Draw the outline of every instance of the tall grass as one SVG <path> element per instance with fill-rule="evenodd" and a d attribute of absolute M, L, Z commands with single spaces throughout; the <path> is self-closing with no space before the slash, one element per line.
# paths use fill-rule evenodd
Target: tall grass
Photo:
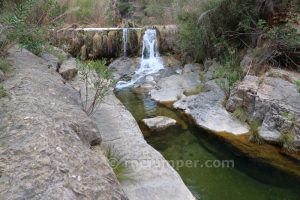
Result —
<path fill-rule="evenodd" d="M 129 176 L 130 172 L 128 167 L 128 163 L 126 163 L 126 161 L 120 153 L 119 153 L 111 146 L 107 147 L 106 146 L 106 151 L 105 153 L 110 165 L 114 172 L 119 182 L 122 182 L 127 181 L 132 179 Z"/>

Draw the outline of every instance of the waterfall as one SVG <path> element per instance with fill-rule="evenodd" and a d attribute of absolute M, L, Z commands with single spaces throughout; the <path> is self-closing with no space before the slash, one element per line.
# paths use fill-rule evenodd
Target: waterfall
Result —
<path fill-rule="evenodd" d="M 135 83 L 140 79 L 150 74 L 156 73 L 162 69 L 164 69 L 163 63 L 160 58 L 159 55 L 157 39 L 157 31 L 154 29 L 147 29 L 143 37 L 143 41 L 142 54 L 141 58 L 140 67 L 136 70 L 134 76 L 133 74 L 132 80 L 127 82 L 125 81 L 119 81 L 115 87 L 119 89 L 132 86 Z"/>
<path fill-rule="evenodd" d="M 122 36 L 123 44 L 123 56 L 125 56 L 126 58 L 127 54 L 127 46 L 128 40 L 129 30 L 127 28 L 123 28 L 123 38 Z"/>

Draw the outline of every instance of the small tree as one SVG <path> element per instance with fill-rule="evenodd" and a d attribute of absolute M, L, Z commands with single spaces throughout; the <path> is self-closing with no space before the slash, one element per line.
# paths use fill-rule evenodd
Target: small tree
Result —
<path fill-rule="evenodd" d="M 82 100 L 84 110 L 89 116 L 93 114 L 98 104 L 103 101 L 104 98 L 108 93 L 110 89 L 115 83 L 114 81 L 109 78 L 111 78 L 111 74 L 106 65 L 106 61 L 104 60 L 99 60 L 95 61 L 91 61 L 85 62 L 78 61 L 80 77 L 81 79 L 84 83 L 84 88 L 80 92 Z"/>
<path fill-rule="evenodd" d="M 15 1 L 3 0 L 3 10 L 1 7 L 0 14 L 0 22 L 3 26 L 3 28 L 0 27 L 0 36 L 5 37 L 5 42 L 0 42 L 0 53 L 5 54 L 5 51 L 12 45 L 18 43 L 23 47 L 27 49 L 33 53 L 37 55 L 41 54 L 44 49 L 44 45 L 47 44 L 48 37 L 47 31 L 48 29 L 58 25 L 62 22 L 61 18 L 62 19 L 66 13 L 64 8 L 60 6 L 56 0 L 31 0 Z"/>

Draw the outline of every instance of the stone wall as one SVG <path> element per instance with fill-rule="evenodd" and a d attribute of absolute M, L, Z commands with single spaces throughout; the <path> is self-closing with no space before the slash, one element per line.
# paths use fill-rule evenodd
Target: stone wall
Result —
<path fill-rule="evenodd" d="M 123 43 L 122 39 L 123 33 L 123 28 L 89 28 L 84 29 L 76 28 L 65 28 L 67 29 L 55 30 L 51 31 L 50 35 L 51 39 L 53 45 L 63 47 L 63 49 L 69 52 L 72 56 L 76 57 L 80 56 L 82 60 L 90 59 L 109 58 L 107 59 L 123 56 Z M 129 29 L 128 36 L 127 51 L 127 56 L 140 56 L 142 48 L 143 42 L 143 34 L 147 28 L 155 28 L 158 32 L 158 42 L 159 50 L 161 54 L 172 53 L 179 53 L 179 49 L 177 46 L 178 30 L 177 26 L 173 25 L 167 26 L 156 26 L 140 28 L 133 28 Z"/>
<path fill-rule="evenodd" d="M 66 29 L 62 29 L 57 31 L 52 31 L 51 34 L 52 43 L 57 46 L 61 46 L 73 56 L 77 57 L 80 56 L 82 60 L 90 59 L 105 58 L 115 58 L 121 56 L 123 52 L 122 37 L 122 29 L 115 28 L 107 29 L 75 29 L 70 28 Z M 127 47 L 127 55 L 136 55 L 138 52 L 140 34 L 141 30 L 139 29 L 130 29 L 129 34 L 129 41 Z"/>

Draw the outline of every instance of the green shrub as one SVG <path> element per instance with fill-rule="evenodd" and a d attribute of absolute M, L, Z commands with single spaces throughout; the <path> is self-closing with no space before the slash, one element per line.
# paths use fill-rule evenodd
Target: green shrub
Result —
<path fill-rule="evenodd" d="M 9 62 L 5 59 L 0 57 L 0 70 L 5 73 L 12 71 L 11 70 L 11 66 Z"/>
<path fill-rule="evenodd" d="M 255 8 L 255 3 L 251 0 L 212 0 L 202 3 L 202 9 L 195 10 L 194 12 L 190 12 L 190 10 L 180 12 L 178 17 L 180 28 L 181 46 L 184 52 L 188 52 L 195 59 L 200 61 L 207 57 L 222 57 L 228 53 L 228 48 L 229 46 L 240 49 L 241 48 L 248 47 L 251 42 L 251 37 L 255 31 L 258 18 Z M 201 56 L 195 54 L 196 50 L 201 52 Z M 190 31 L 193 34 L 189 34 Z M 191 42 L 188 41 L 190 38 Z M 192 29 L 192 32 L 189 30 Z"/>
<path fill-rule="evenodd" d="M 209 52 L 210 46 L 209 47 L 210 42 L 210 38 L 207 37 L 207 32 L 205 28 L 206 27 L 203 27 L 197 28 L 196 20 L 196 16 L 182 16 L 181 15 L 180 20 L 179 42 L 181 50 L 184 56 L 188 56 L 192 57 L 195 61 L 202 61 L 204 60 L 206 56 L 210 54 Z"/>
<path fill-rule="evenodd" d="M 261 127 L 261 123 L 259 121 L 255 120 L 253 122 L 252 120 L 249 124 L 250 129 L 249 132 L 250 134 L 249 141 L 252 142 L 256 143 L 261 144 L 263 140 L 262 139 L 259 134 L 259 128 Z"/>
<path fill-rule="evenodd" d="M 0 98 L 6 97 L 7 95 L 7 93 L 4 87 L 2 86 L 4 85 L 0 85 Z"/>
<path fill-rule="evenodd" d="M 294 151 L 296 150 L 295 146 L 294 142 L 295 144 L 295 136 L 293 131 L 292 129 L 286 132 L 282 133 L 281 134 L 281 139 L 280 137 L 282 144 L 282 148 L 287 150 L 288 151 Z"/>
<path fill-rule="evenodd" d="M 223 66 L 218 68 L 215 73 L 216 77 L 220 79 L 216 81 L 216 82 L 223 91 L 225 92 L 226 98 L 228 98 L 230 94 L 230 92 L 232 88 L 241 78 L 241 68 L 239 60 L 237 53 L 237 51 L 231 48 L 227 48 L 230 49 L 228 54 L 229 55 L 225 56 L 223 63 L 224 62 Z"/>
<path fill-rule="evenodd" d="M 289 112 L 283 112 L 282 111 L 281 116 L 287 119 L 289 118 L 290 114 Z"/>
<path fill-rule="evenodd" d="M 76 0 L 76 6 L 80 7 L 79 8 L 77 12 L 75 13 L 79 21 L 80 20 L 86 20 L 86 21 L 91 18 L 91 17 L 95 15 L 95 10 L 96 0 Z"/>
<path fill-rule="evenodd" d="M 106 156 L 112 169 L 113 169 L 114 173 L 116 176 L 119 182 L 130 180 L 129 173 L 130 172 L 127 164 L 125 159 L 116 151 L 111 147 L 109 147 L 106 151 Z"/>
<path fill-rule="evenodd" d="M 81 91 L 81 95 L 83 99 L 83 108 L 85 112 L 89 115 L 92 115 L 100 102 L 102 102 L 104 98 L 108 93 L 110 89 L 115 83 L 115 82 L 111 80 L 111 74 L 106 65 L 106 61 L 102 60 L 82 62 L 78 60 L 77 62 L 79 66 L 79 69 L 80 77 L 85 84 L 85 91 Z"/>
<path fill-rule="evenodd" d="M 61 21 L 58 15 L 62 12 L 62 8 L 57 4 L 56 0 L 48 0 L 44 1 L 40 0 L 25 0 L 20 3 L 13 4 L 7 0 L 4 3 L 4 8 L 0 16 L 0 23 L 3 23 L 6 28 L 4 32 L 6 36 L 8 43 L 19 43 L 23 47 L 27 49 L 37 55 L 41 54 L 43 50 L 43 47 L 47 40 L 47 28 L 49 28 L 59 24 Z"/>
<path fill-rule="evenodd" d="M 204 91 L 204 85 L 202 84 L 200 85 L 199 85 L 195 88 L 189 91 L 185 91 L 184 94 L 184 95 L 189 96 L 196 95 Z"/>
<path fill-rule="evenodd" d="M 298 92 L 300 93 L 300 79 L 296 81 L 295 82 L 295 83 L 297 87 Z"/>
<path fill-rule="evenodd" d="M 118 7 L 118 9 L 121 15 L 124 16 L 128 16 L 133 12 L 133 8 L 130 3 L 126 2 L 119 2 Z"/>
<path fill-rule="evenodd" d="M 146 8 L 145 10 L 148 17 L 149 16 L 153 16 L 158 17 L 162 16 L 163 11 L 163 7 L 157 2 L 155 3 L 149 3 Z"/>
<path fill-rule="evenodd" d="M 233 113 L 233 116 L 238 119 L 242 122 L 244 122 L 244 123 L 248 120 L 248 116 L 246 112 L 242 107 L 238 107 Z"/>
<path fill-rule="evenodd" d="M 34 54 L 39 56 L 40 55 L 44 52 L 44 46 L 45 46 L 47 42 L 45 30 L 41 28 L 33 31 L 32 32 L 22 36 L 19 39 L 19 44 L 24 48 L 28 50 Z"/>
<path fill-rule="evenodd" d="M 291 25 L 287 23 L 287 24 L 275 26 L 271 28 L 267 31 L 265 31 L 267 36 L 270 38 L 271 42 L 269 49 L 268 54 L 264 56 L 266 60 L 270 63 L 275 66 L 280 66 L 288 68 L 298 69 L 299 71 L 300 67 L 300 53 L 299 46 L 300 36 L 297 32 L 297 29 L 296 29 Z"/>

